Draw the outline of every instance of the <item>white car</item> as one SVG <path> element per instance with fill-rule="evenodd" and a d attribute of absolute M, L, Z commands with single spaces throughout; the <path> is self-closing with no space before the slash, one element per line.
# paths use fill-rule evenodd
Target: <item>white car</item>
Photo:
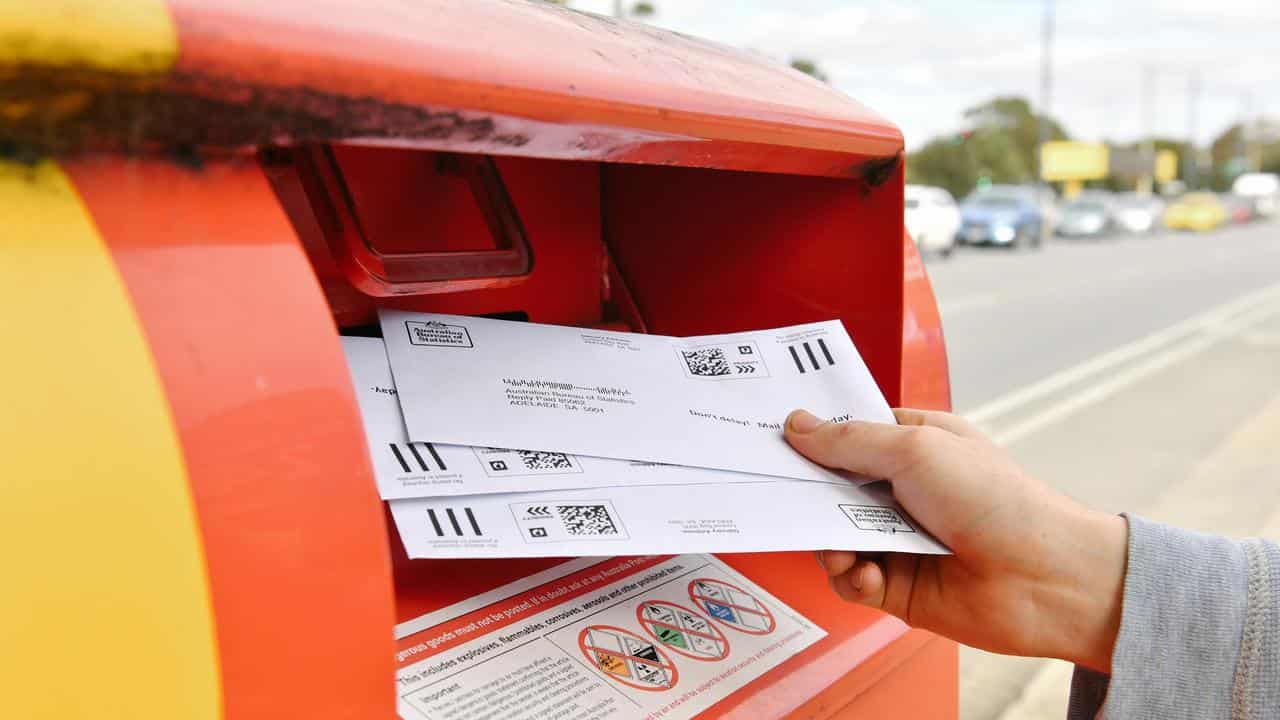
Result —
<path fill-rule="evenodd" d="M 955 246 L 956 238 L 961 222 L 960 214 L 955 201 L 951 194 L 943 188 L 908 184 L 905 188 L 905 222 L 907 230 L 922 253 L 939 253 L 945 257 L 950 255 Z"/>
<path fill-rule="evenodd" d="M 1233 183 L 1232 192 L 1236 195 L 1247 199 L 1253 205 L 1253 213 L 1257 216 L 1263 218 L 1272 218 L 1280 215 L 1280 175 L 1273 173 L 1246 173 L 1239 176 Z"/>

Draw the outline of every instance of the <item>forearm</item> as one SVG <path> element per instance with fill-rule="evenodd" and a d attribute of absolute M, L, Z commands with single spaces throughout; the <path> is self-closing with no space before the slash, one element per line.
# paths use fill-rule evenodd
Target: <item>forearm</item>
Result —
<path fill-rule="evenodd" d="M 1046 621 L 1042 624 L 1041 649 L 1034 654 L 1061 659 L 1103 672 L 1109 672 L 1116 640 L 1121 624 L 1128 541 L 1128 526 L 1124 518 L 1091 510 L 1071 503 L 1063 512 L 1063 520 L 1056 531 L 1060 536 L 1054 539 L 1053 581 L 1048 584 L 1042 600 Z"/>

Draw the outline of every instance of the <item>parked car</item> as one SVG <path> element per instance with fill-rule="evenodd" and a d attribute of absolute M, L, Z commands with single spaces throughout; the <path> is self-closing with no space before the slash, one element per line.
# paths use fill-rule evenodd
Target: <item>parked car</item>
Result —
<path fill-rule="evenodd" d="M 936 187 L 916 185 L 906 185 L 904 201 L 906 229 L 923 253 L 937 253 L 948 258 L 954 249 L 960 225 L 960 214 L 954 198 L 947 190 Z"/>
<path fill-rule="evenodd" d="M 1247 198 L 1252 203 L 1254 215 L 1259 218 L 1271 218 L 1280 215 L 1280 175 L 1273 173 L 1243 173 L 1233 182 L 1232 193 L 1243 198 Z"/>
<path fill-rule="evenodd" d="M 1113 203 L 1109 194 L 1084 196 L 1067 202 L 1060 211 L 1055 234 L 1065 237 L 1102 237 L 1111 233 L 1115 228 Z"/>
<path fill-rule="evenodd" d="M 1117 196 L 1115 205 L 1114 218 L 1117 227 L 1124 231 L 1135 234 L 1147 233 L 1156 229 L 1159 225 L 1166 208 L 1164 201 L 1152 194 L 1132 193 L 1124 193 Z"/>
<path fill-rule="evenodd" d="M 1028 244 L 1040 245 L 1045 219 L 1045 213 L 1036 187 L 996 185 L 969 195 L 961 205 L 961 229 L 958 237 L 961 242 L 968 244 L 989 244 L 1012 248 Z"/>
<path fill-rule="evenodd" d="M 1166 228 L 1203 231 L 1215 229 L 1228 221 L 1227 211 L 1217 195 L 1209 192 L 1192 192 L 1184 195 L 1168 207 L 1164 217 Z"/>

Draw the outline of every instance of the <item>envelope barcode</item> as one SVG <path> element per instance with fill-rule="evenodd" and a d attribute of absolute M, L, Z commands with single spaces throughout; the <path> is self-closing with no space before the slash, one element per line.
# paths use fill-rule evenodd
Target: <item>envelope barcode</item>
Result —
<path fill-rule="evenodd" d="M 431 525 L 437 537 L 464 537 L 468 534 L 454 508 L 445 508 L 442 513 L 444 517 L 434 508 L 428 508 L 427 513 Z M 470 507 L 463 507 L 462 513 L 472 534 L 478 537 L 484 535 L 474 514 Z"/>
<path fill-rule="evenodd" d="M 574 468 L 572 462 L 566 454 L 560 453 L 536 451 L 516 450 L 517 454 L 525 468 L 532 471 L 545 470 L 570 470 Z"/>
<path fill-rule="evenodd" d="M 439 471 L 444 471 L 448 469 L 437 451 L 431 443 L 413 442 L 403 444 L 389 443 L 390 449 L 396 460 L 405 473 L 414 472 L 414 466 L 424 472 L 433 472 L 435 468 L 424 457 L 420 451 L 418 446 L 424 447 Z M 415 462 L 413 466 L 410 462 L 410 458 Z"/>
<path fill-rule="evenodd" d="M 604 505 L 557 505 L 556 509 L 564 525 L 565 530 L 569 535 L 588 536 L 618 535 L 618 529 L 610 515 L 608 507 Z"/>
<path fill-rule="evenodd" d="M 807 372 L 806 363 L 814 372 L 836 364 L 834 358 L 825 342 L 822 338 L 817 338 L 816 343 L 817 351 L 826 362 L 821 365 L 813 344 L 808 341 L 788 346 L 789 353 L 799 372 L 803 374 Z"/>
<path fill-rule="evenodd" d="M 722 348 L 706 348 L 702 349 L 683 351 L 682 355 L 691 374 L 695 376 L 706 377 L 726 376 L 732 374 L 732 369 Z"/>

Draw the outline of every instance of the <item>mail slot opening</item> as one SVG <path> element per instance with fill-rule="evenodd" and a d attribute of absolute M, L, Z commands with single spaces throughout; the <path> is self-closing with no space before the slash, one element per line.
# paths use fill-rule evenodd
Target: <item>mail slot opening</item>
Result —
<path fill-rule="evenodd" d="M 520 217 L 494 160 L 489 156 L 354 145 L 334 144 L 265 151 L 263 161 L 278 183 L 294 185 L 293 201 L 308 210 L 324 240 L 353 285 L 368 294 L 378 296 L 450 291 L 465 282 L 483 279 L 517 281 L 531 270 L 533 259 Z"/>
<path fill-rule="evenodd" d="M 861 176 L 827 177 L 700 168 L 424 151 L 411 148 L 369 148 L 338 144 L 272 151 L 263 155 L 263 166 L 314 267 L 340 327 L 372 324 L 379 307 L 467 315 L 521 312 L 535 322 L 682 335 L 724 333 L 840 318 L 856 341 L 881 390 L 894 402 L 900 389 L 903 273 L 901 165 L 895 165 L 883 182 L 871 183 Z M 431 227 L 459 229 L 445 256 L 514 257 L 524 241 L 528 269 L 524 274 L 503 276 L 472 265 L 467 276 L 390 283 L 372 253 L 412 249 L 438 235 L 416 235 L 424 207 L 448 217 Z M 495 214 L 510 210 L 520 232 L 507 250 L 479 219 L 484 202 L 462 202 L 469 197 L 487 197 Z M 401 188 L 421 176 L 433 176 L 456 203 L 417 202 L 420 188 Z M 388 229 L 376 246 L 344 229 L 376 212 L 368 227 Z M 350 193 L 337 183 L 338 172 L 368 185 Z M 493 193 L 461 191 L 462 176 L 469 178 L 467 187 L 489 187 Z M 349 193 L 360 215 L 342 216 Z M 477 249 L 488 241 L 497 249 Z"/>

